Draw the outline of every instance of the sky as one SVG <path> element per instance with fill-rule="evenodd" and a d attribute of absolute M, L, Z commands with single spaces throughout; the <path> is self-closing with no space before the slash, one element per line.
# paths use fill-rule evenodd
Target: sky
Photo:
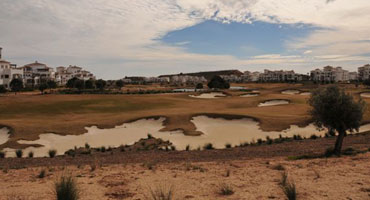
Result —
<path fill-rule="evenodd" d="M 154 76 L 173 73 L 231 69 L 258 71 L 279 69 L 294 70 L 300 73 L 306 73 L 313 69 L 327 65 L 340 66 L 355 72 L 359 66 L 370 63 L 370 0 L 208 0 L 50 0 L 0 0 L 0 47 L 3 47 L 3 58 L 20 66 L 36 61 L 44 63 L 51 67 L 78 65 L 94 73 L 98 78 L 115 79 L 133 75 L 144 76 Z"/>

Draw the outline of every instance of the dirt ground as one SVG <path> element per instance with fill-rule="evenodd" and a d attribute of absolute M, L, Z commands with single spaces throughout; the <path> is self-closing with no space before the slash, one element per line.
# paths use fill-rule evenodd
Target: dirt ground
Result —
<path fill-rule="evenodd" d="M 288 173 L 288 180 L 295 183 L 299 199 L 330 199 L 343 200 L 347 199 L 358 200 L 370 199 L 370 153 L 353 156 L 336 158 L 289 161 L 284 158 L 241 160 L 214 162 L 185 162 L 152 165 L 132 164 L 98 165 L 94 171 L 91 165 L 56 167 L 39 167 L 4 171 L 0 172 L 0 200 L 18 199 L 25 200 L 54 199 L 53 186 L 58 177 L 68 174 L 76 178 L 80 191 L 81 199 L 91 200 L 102 199 L 151 199 L 150 193 L 160 188 L 164 191 L 172 190 L 176 199 L 286 199 L 279 183 L 284 172 Z M 220 193 L 220 189 L 223 184 L 230 186 L 234 194 L 226 196 Z M 46 175 L 43 179 L 37 177 L 42 169 L 46 169 Z"/>

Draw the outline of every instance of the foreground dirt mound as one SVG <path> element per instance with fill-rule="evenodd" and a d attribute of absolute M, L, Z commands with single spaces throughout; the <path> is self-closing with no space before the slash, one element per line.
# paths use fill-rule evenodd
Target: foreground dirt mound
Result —
<path fill-rule="evenodd" d="M 176 163 L 161 163 L 124 164 L 106 165 L 98 161 L 93 165 L 79 165 L 59 167 L 52 166 L 0 171 L 0 200 L 17 199 L 54 199 L 53 188 L 54 181 L 59 177 L 66 174 L 71 174 L 76 180 L 81 193 L 81 199 L 91 200 L 102 199 L 151 199 L 151 193 L 157 191 L 172 192 L 175 199 L 286 199 L 281 186 L 282 174 L 287 174 L 287 179 L 295 183 L 298 199 L 356 199 L 361 200 L 370 198 L 370 153 L 347 157 L 291 161 L 284 158 L 275 158 L 271 159 L 263 158 L 240 161 L 208 162 L 200 162 L 196 163 L 184 161 Z M 39 173 L 45 169 L 45 177 L 40 178 Z M 225 193 L 225 188 L 233 192 Z"/>

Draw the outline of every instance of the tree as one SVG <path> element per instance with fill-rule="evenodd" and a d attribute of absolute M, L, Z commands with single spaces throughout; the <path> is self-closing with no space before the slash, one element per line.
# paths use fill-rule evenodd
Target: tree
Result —
<path fill-rule="evenodd" d="M 50 89 L 54 89 L 57 88 L 57 83 L 53 80 L 48 80 L 46 83 L 48 88 Z"/>
<path fill-rule="evenodd" d="M 83 90 L 85 87 L 85 81 L 78 79 L 75 81 L 74 89 L 75 88 L 79 90 Z"/>
<path fill-rule="evenodd" d="M 76 84 L 76 83 L 79 79 L 75 77 L 73 78 L 68 80 L 66 86 L 66 87 L 71 88 L 75 88 Z"/>
<path fill-rule="evenodd" d="M 101 79 L 100 79 L 98 80 L 97 80 L 95 84 L 98 89 L 103 90 L 106 85 L 106 81 L 105 81 Z"/>
<path fill-rule="evenodd" d="M 124 85 L 123 81 L 121 80 L 117 80 L 115 83 L 117 87 L 121 90 L 121 89 Z"/>
<path fill-rule="evenodd" d="M 312 107 L 311 114 L 314 120 L 316 126 L 321 128 L 324 127 L 328 128 L 328 130 L 335 130 L 338 134 L 335 144 L 334 153 L 340 156 L 343 140 L 346 135 L 347 131 L 358 131 L 361 123 L 365 107 L 365 102 L 361 99 L 356 102 L 350 94 L 346 94 L 344 90 L 339 88 L 336 86 L 330 86 L 326 88 L 321 88 L 313 92 L 313 93 L 309 100 L 309 103 Z"/>
<path fill-rule="evenodd" d="M 88 89 L 94 89 L 94 80 L 92 79 L 88 79 L 90 80 L 86 80 L 85 83 L 85 88 Z"/>
<path fill-rule="evenodd" d="M 203 89 L 203 84 L 202 83 L 198 83 L 196 86 L 196 89 Z"/>
<path fill-rule="evenodd" d="M 10 87 L 13 92 L 15 92 L 15 94 L 21 90 L 22 88 L 23 90 L 23 81 L 20 79 L 13 79 L 10 83 Z"/>
<path fill-rule="evenodd" d="M 222 89 L 226 89 L 230 88 L 230 84 L 222 78 L 219 76 L 214 76 L 208 84 L 208 87 L 211 88 Z"/>
<path fill-rule="evenodd" d="M 2 85 L 0 85 L 0 95 L 2 93 L 6 93 L 7 91 L 7 89 Z"/>
<path fill-rule="evenodd" d="M 40 84 L 38 89 L 42 92 L 40 93 L 43 94 L 44 93 L 44 89 L 45 91 L 48 87 L 49 86 L 45 83 L 41 83 L 43 84 Z"/>

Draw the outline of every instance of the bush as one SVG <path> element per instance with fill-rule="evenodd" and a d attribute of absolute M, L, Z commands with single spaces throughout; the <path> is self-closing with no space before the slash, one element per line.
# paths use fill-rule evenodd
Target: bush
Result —
<path fill-rule="evenodd" d="M 296 200 L 297 198 L 297 193 L 295 183 L 288 180 L 287 175 L 286 173 L 283 173 L 281 182 L 280 183 L 282 189 L 284 193 L 288 200 Z"/>
<path fill-rule="evenodd" d="M 222 195 L 230 195 L 234 194 L 234 192 L 232 188 L 229 184 L 224 183 L 220 185 L 220 189 L 219 193 Z"/>
<path fill-rule="evenodd" d="M 263 144 L 263 140 L 261 139 L 257 139 L 257 143 L 260 145 Z"/>
<path fill-rule="evenodd" d="M 38 177 L 39 178 L 44 178 L 46 174 L 46 170 L 44 169 L 42 169 L 39 174 Z"/>
<path fill-rule="evenodd" d="M 85 143 L 85 147 L 86 149 L 90 149 L 90 145 L 87 143 Z"/>
<path fill-rule="evenodd" d="M 105 146 L 102 146 L 100 149 L 101 152 L 105 152 L 106 150 Z"/>
<path fill-rule="evenodd" d="M 0 158 L 5 158 L 5 152 L 1 151 L 0 152 Z"/>
<path fill-rule="evenodd" d="M 52 149 L 48 151 L 48 154 L 50 158 L 54 158 L 57 152 L 55 149 Z"/>
<path fill-rule="evenodd" d="M 187 145 L 185 149 L 187 151 L 191 150 L 190 149 L 190 145 Z"/>
<path fill-rule="evenodd" d="M 153 137 L 149 132 L 147 136 L 148 139 L 152 139 Z"/>
<path fill-rule="evenodd" d="M 164 186 L 156 186 L 158 187 L 153 190 L 152 188 L 148 188 L 150 189 L 150 198 L 147 199 L 158 200 L 170 200 L 174 199 L 174 190 L 173 186 L 168 187 Z"/>
<path fill-rule="evenodd" d="M 17 149 L 15 153 L 16 153 L 16 157 L 19 158 L 21 158 L 23 155 L 23 151 L 21 149 Z"/>
<path fill-rule="evenodd" d="M 294 135 L 293 138 L 295 140 L 303 140 L 303 138 L 299 135 Z"/>
<path fill-rule="evenodd" d="M 266 138 L 266 143 L 270 145 L 271 143 L 272 145 L 273 141 L 268 135 Z"/>
<path fill-rule="evenodd" d="M 313 133 L 310 137 L 310 139 L 314 139 L 314 140 L 318 138 L 319 137 L 314 134 Z"/>
<path fill-rule="evenodd" d="M 0 95 L 2 93 L 6 93 L 7 92 L 6 88 L 2 85 L 0 85 Z"/>
<path fill-rule="evenodd" d="M 231 148 L 233 146 L 229 143 L 227 143 L 226 145 L 225 143 L 225 148 Z"/>
<path fill-rule="evenodd" d="M 57 200 L 78 200 L 79 198 L 79 193 L 80 193 L 75 179 L 71 176 L 62 176 L 55 182 L 54 186 L 56 197 Z"/>
<path fill-rule="evenodd" d="M 335 151 L 334 153 L 334 148 L 327 148 L 324 155 L 326 157 L 332 157 L 330 156 L 334 155 Z"/>
<path fill-rule="evenodd" d="M 213 144 L 212 143 L 208 143 L 204 145 L 203 149 L 205 150 L 209 150 L 214 149 Z"/>
<path fill-rule="evenodd" d="M 28 154 L 29 159 L 30 158 L 33 158 L 34 154 L 33 151 L 30 151 Z"/>

